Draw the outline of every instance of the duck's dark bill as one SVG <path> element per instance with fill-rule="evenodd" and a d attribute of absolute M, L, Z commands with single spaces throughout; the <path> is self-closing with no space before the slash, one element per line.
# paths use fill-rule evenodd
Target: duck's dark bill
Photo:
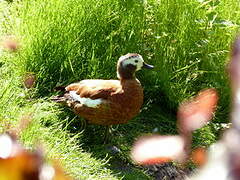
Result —
<path fill-rule="evenodd" d="M 144 62 L 143 63 L 143 67 L 147 69 L 153 69 L 155 67 L 152 65 L 150 65 Z"/>

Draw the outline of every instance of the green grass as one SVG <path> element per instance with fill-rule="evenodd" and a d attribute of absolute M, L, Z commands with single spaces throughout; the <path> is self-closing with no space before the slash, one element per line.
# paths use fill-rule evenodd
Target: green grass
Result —
<path fill-rule="evenodd" d="M 0 36 L 12 34 L 20 41 L 20 49 L 16 53 L 12 53 L 0 50 L 0 122 L 0 130 L 4 133 L 6 121 L 16 127 L 23 115 L 32 113 L 32 123 L 21 135 L 21 141 L 28 147 L 33 148 L 39 140 L 42 143 L 48 157 L 60 159 L 69 173 L 78 179 L 150 179 L 144 169 L 133 165 L 129 156 L 129 151 L 135 139 L 142 134 L 150 133 L 154 130 L 162 134 L 176 134 L 176 113 L 179 103 L 195 94 L 203 88 L 214 87 L 219 91 L 220 99 L 217 114 L 214 122 L 226 122 L 229 114 L 230 93 L 226 71 L 226 67 L 230 44 L 238 30 L 240 19 L 239 2 L 235 0 L 212 0 L 208 1 L 200 0 L 171 0 L 167 1 L 147 0 L 140 1 L 126 0 L 35 0 L 29 1 L 24 0 L 11 2 L 0 1 Z M 145 98 L 143 110 L 139 116 L 127 124 L 118 127 L 114 134 L 113 143 L 122 151 L 114 156 L 106 147 L 101 145 L 102 127 L 91 125 L 82 133 L 80 119 L 75 117 L 70 111 L 50 101 L 49 97 L 53 95 L 53 88 L 58 85 L 62 85 L 88 78 L 116 78 L 116 62 L 119 57 L 129 52 L 139 52 L 147 62 L 155 66 L 154 71 L 144 71 L 136 73 L 144 87 Z M 216 130 L 211 124 L 194 133 L 194 146 L 201 145 L 208 145 L 216 140 Z M 28 71 L 37 75 L 37 83 L 35 88 L 31 90 L 24 89 L 22 82 L 23 77 Z"/>
<path fill-rule="evenodd" d="M 24 70 L 36 73 L 38 78 L 38 95 L 43 96 L 51 94 L 52 90 L 56 85 L 65 84 L 87 78 L 116 78 L 115 67 L 117 59 L 122 55 L 131 52 L 137 52 L 143 55 L 146 61 L 155 65 L 155 70 L 151 72 L 144 72 L 140 79 L 146 88 L 147 97 L 153 99 L 159 104 L 165 103 L 170 109 L 176 109 L 179 103 L 191 96 L 201 89 L 209 87 L 214 87 L 218 89 L 221 96 L 220 103 L 221 115 L 225 118 L 224 114 L 228 113 L 229 95 L 225 70 L 226 60 L 229 50 L 229 45 L 238 28 L 239 13 L 238 9 L 239 3 L 234 0 L 228 1 L 210 0 L 212 1 L 182 0 L 177 3 L 173 0 L 165 2 L 152 0 L 148 1 L 138 1 L 126 0 L 122 1 L 74 0 L 69 1 L 61 0 L 42 1 L 37 0 L 33 1 L 14 2 L 10 11 L 14 14 L 10 17 L 11 27 L 11 32 L 21 39 L 22 51 L 16 59 Z M 154 98 L 160 94 L 164 98 Z M 230 13 L 227 9 L 232 9 Z"/>

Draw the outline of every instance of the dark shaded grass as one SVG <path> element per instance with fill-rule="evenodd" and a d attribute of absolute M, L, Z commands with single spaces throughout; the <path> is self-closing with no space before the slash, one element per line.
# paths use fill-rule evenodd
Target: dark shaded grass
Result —
<path fill-rule="evenodd" d="M 84 130 L 82 127 L 82 123 L 83 119 L 79 117 L 73 116 L 72 111 L 65 110 L 63 114 L 60 115 L 60 117 L 65 119 L 69 119 L 69 124 L 68 129 L 72 134 L 81 132 L 83 134 L 79 140 L 84 151 L 91 153 L 96 159 L 109 158 L 108 164 L 106 164 L 106 167 L 111 169 L 114 173 L 120 177 L 125 177 L 122 179 L 151 179 L 147 174 L 147 170 L 139 166 L 139 167 L 134 164 L 129 156 L 131 148 L 135 140 L 140 136 L 144 134 L 148 134 L 152 132 L 156 133 L 165 134 L 176 134 L 176 127 L 175 118 L 170 116 L 163 111 L 157 106 L 154 106 L 150 109 L 146 109 L 137 117 L 132 120 L 127 124 L 113 126 L 114 131 L 112 132 L 109 144 L 103 145 L 103 140 L 105 128 L 104 126 L 92 125 L 88 124 Z"/>

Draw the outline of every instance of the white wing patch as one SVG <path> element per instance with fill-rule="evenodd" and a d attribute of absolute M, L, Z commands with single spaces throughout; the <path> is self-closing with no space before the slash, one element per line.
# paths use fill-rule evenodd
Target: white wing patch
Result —
<path fill-rule="evenodd" d="M 81 98 L 77 93 L 76 95 L 76 91 L 70 91 L 69 93 L 73 100 L 75 101 L 79 101 L 80 103 L 85 105 L 85 106 L 94 108 L 103 103 L 103 99 L 99 98 L 100 99 L 94 99 L 94 100 L 90 98 Z"/>

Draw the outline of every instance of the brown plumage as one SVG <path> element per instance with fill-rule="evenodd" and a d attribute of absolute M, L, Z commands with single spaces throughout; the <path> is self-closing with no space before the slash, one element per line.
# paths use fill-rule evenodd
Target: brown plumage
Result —
<path fill-rule="evenodd" d="M 135 77 L 135 72 L 143 67 L 150 69 L 154 67 L 145 63 L 140 55 L 131 53 L 133 54 L 127 54 L 119 59 L 117 66 L 117 72 L 119 80 L 83 80 L 77 83 L 70 84 L 65 88 L 65 92 L 63 96 L 58 96 L 53 99 L 58 102 L 63 102 L 67 104 L 76 114 L 84 118 L 91 124 L 107 125 L 121 124 L 126 123 L 135 116 L 139 113 L 141 106 L 143 102 L 143 90 L 139 81 Z"/>

